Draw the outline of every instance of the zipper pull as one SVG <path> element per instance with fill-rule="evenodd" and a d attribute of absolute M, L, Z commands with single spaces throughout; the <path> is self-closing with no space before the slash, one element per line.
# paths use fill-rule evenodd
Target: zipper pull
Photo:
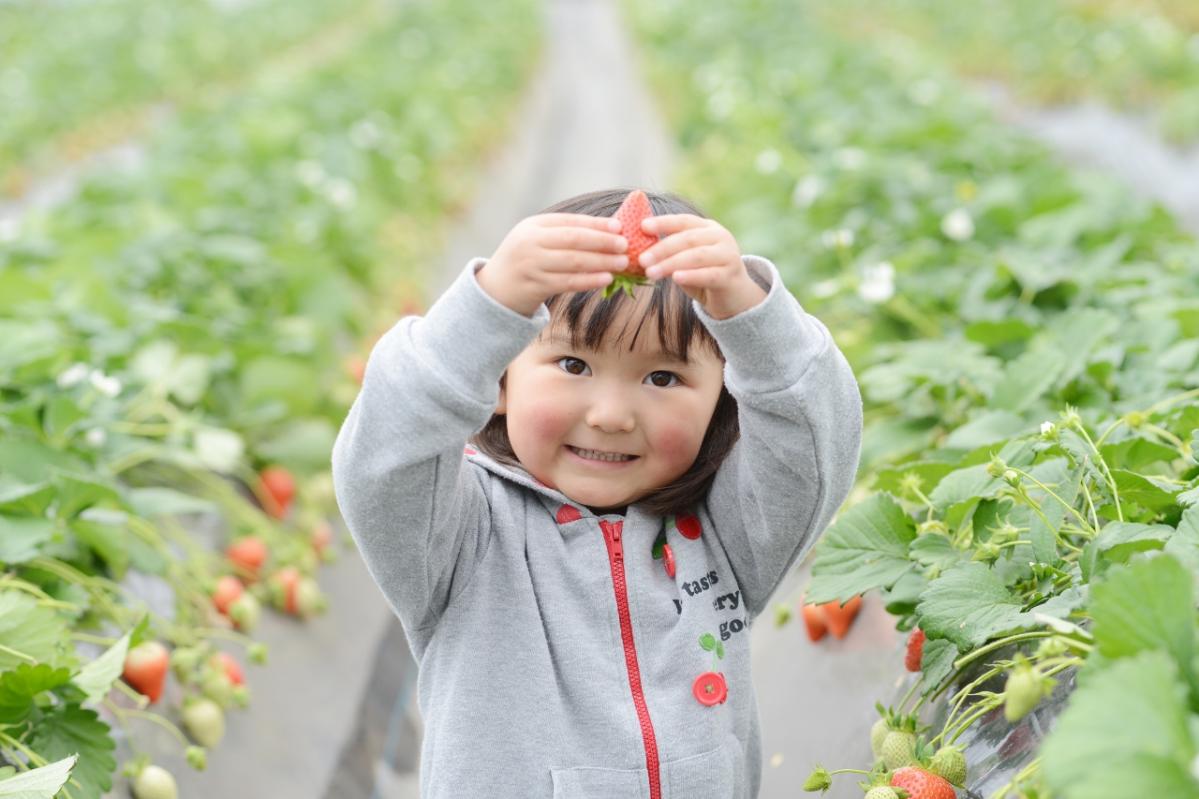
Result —
<path fill-rule="evenodd" d="M 612 523 L 604 521 L 601 524 L 604 530 L 608 535 L 610 544 L 610 549 L 613 559 L 618 562 L 623 562 L 623 549 L 621 541 L 622 527 L 622 522 Z"/>

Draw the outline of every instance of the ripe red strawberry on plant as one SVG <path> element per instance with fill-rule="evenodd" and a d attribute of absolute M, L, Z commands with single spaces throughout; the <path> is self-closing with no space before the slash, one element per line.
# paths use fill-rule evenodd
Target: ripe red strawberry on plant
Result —
<path fill-rule="evenodd" d="M 801 597 L 801 611 L 807 633 L 810 640 L 814 642 L 823 638 L 827 633 L 827 626 L 823 611 L 819 605 L 806 604 Z"/>
<path fill-rule="evenodd" d="M 266 561 L 269 553 L 266 543 L 260 538 L 256 536 L 244 536 L 231 543 L 226 550 L 226 557 L 234 567 L 240 576 L 252 581 L 257 579 L 262 566 Z"/>
<path fill-rule="evenodd" d="M 295 481 L 289 470 L 280 466 L 269 466 L 260 473 L 261 485 L 267 499 L 265 510 L 272 516 L 276 518 L 283 518 L 287 512 L 296 490 Z"/>
<path fill-rule="evenodd" d="M 157 702 L 161 696 L 169 666 L 170 657 L 167 648 L 157 641 L 146 641 L 129 650 L 126 656 L 122 676 L 125 681 L 136 690 L 147 697 L 151 703 Z"/>
<path fill-rule="evenodd" d="M 905 666 L 908 671 L 913 672 L 919 672 L 921 669 L 923 646 L 926 637 L 924 631 L 917 626 L 912 631 L 908 638 L 905 659 Z"/>
<path fill-rule="evenodd" d="M 841 639 L 845 637 L 849 628 L 859 612 L 861 604 L 861 596 L 857 595 L 851 599 L 842 606 L 840 602 L 836 601 L 825 603 L 821 606 L 824 612 L 829 631 L 837 638 Z"/>
<path fill-rule="evenodd" d="M 245 685 L 245 680 L 244 673 L 238 661 L 231 655 L 223 651 L 217 653 L 212 656 L 211 661 L 214 665 L 220 668 L 228 678 L 233 685 Z"/>
<path fill-rule="evenodd" d="M 647 196 L 642 190 L 635 190 L 630 192 L 614 215 L 621 223 L 621 234 L 628 242 L 628 264 L 625 270 L 614 274 L 613 281 L 604 288 L 602 296 L 606 298 L 623 289 L 629 296 L 633 296 L 634 286 L 650 283 L 645 276 L 645 269 L 639 262 L 640 254 L 657 242 L 658 238 L 643 231 L 641 225 L 643 220 L 653 215 L 653 211 Z"/>
<path fill-rule="evenodd" d="M 956 799 L 956 794 L 952 785 L 943 778 L 917 766 L 909 766 L 897 769 L 891 776 L 891 787 L 902 788 L 908 792 L 908 799 Z"/>
<path fill-rule="evenodd" d="M 244 585 L 235 577 L 226 575 L 218 578 L 212 597 L 213 605 L 222 615 L 228 615 L 231 605 L 244 594 Z"/>

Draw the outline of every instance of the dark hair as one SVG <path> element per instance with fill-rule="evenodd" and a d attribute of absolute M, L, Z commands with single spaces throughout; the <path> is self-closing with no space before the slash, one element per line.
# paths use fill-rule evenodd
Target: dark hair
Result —
<path fill-rule="evenodd" d="M 695 462 L 687 471 L 672 482 L 653 491 L 635 502 L 648 512 L 657 515 L 678 515 L 691 512 L 703 501 L 720 466 L 740 436 L 736 401 L 723 385 Z M 654 282 L 649 306 L 633 330 L 630 351 L 648 318 L 655 317 L 664 350 L 686 362 L 693 339 L 724 360 L 718 345 L 694 312 L 690 299 L 671 279 Z M 574 346 L 598 347 L 623 303 L 631 300 L 621 291 L 603 302 L 600 289 L 554 295 L 546 300 L 552 323 L 566 321 Z M 632 189 L 611 189 L 586 193 L 559 202 L 539 213 L 576 213 L 611 218 Z M 498 462 L 520 466 L 507 434 L 505 414 L 493 414 L 481 431 L 471 438 L 474 445 Z M 694 204 L 674 194 L 645 191 L 655 215 L 685 213 L 707 217 Z M 622 330 L 615 339 L 618 344 L 624 334 Z"/>

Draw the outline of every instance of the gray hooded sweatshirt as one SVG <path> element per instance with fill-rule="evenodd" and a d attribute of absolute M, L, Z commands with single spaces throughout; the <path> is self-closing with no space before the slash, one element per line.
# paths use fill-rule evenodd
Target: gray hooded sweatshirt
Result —
<path fill-rule="evenodd" d="M 849 492 L 857 467 L 862 426 L 861 398 L 853 374 L 823 323 L 804 312 L 767 259 L 746 254 L 742 261 L 769 295 L 756 306 L 720 321 L 693 305 L 725 356 L 724 383 L 737 401 L 741 437 L 719 469 L 705 502 L 679 518 L 650 515 L 634 502 L 624 515 L 599 516 L 519 468 L 498 463 L 466 443 L 488 420 L 497 406 L 500 375 L 550 320 L 544 303 L 530 318 L 507 308 L 482 291 L 474 275 L 487 261 L 475 258 L 423 317 L 403 317 L 380 339 L 369 356 L 362 387 L 337 437 L 331 458 L 337 501 L 370 572 L 400 620 L 419 668 L 418 699 L 425 725 L 421 764 L 421 799 L 744 799 L 758 795 L 761 767 L 759 719 L 751 677 L 750 628 L 786 574 L 817 538 Z"/>

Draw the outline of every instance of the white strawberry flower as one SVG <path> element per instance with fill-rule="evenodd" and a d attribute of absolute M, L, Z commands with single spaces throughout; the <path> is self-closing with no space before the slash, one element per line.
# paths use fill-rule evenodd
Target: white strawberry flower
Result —
<path fill-rule="evenodd" d="M 824 181 L 817 175 L 808 175 L 797 182 L 792 194 L 792 202 L 794 206 L 802 208 L 810 207 L 823 193 L 826 187 Z"/>
<path fill-rule="evenodd" d="M 859 284 L 858 291 L 859 296 L 868 302 L 876 304 L 885 302 L 894 296 L 895 290 L 894 276 L 895 272 L 893 265 L 887 261 L 882 261 L 877 264 L 865 268 L 863 278 Z"/>
<path fill-rule="evenodd" d="M 349 133 L 350 142 L 359 149 L 370 149 L 376 147 L 382 140 L 382 134 L 378 126 L 372 121 L 368 119 L 363 119 L 354 124 Z"/>
<path fill-rule="evenodd" d="M 301 183 L 310 188 L 315 188 L 322 184 L 327 176 L 323 168 L 319 163 L 309 160 L 300 161 L 296 166 L 296 174 Z"/>
<path fill-rule="evenodd" d="M 816 298 L 826 298 L 835 295 L 840 287 L 840 282 L 836 279 L 826 279 L 812 284 L 808 289 L 808 294 Z"/>
<path fill-rule="evenodd" d="M 85 439 L 88 445 L 94 448 L 100 448 L 107 442 L 107 432 L 102 428 L 93 428 L 88 430 L 85 435 Z"/>
<path fill-rule="evenodd" d="M 955 241 L 965 241 L 973 237 L 975 230 L 973 219 L 967 210 L 958 208 L 947 214 L 941 221 L 941 229 L 945 236 Z"/>
<path fill-rule="evenodd" d="M 852 247 L 855 239 L 854 233 L 851 229 L 841 228 L 842 229 L 827 230 L 822 233 L 821 240 L 824 246 L 829 249 L 838 248 L 847 248 Z"/>
<path fill-rule="evenodd" d="M 1040 426 L 1040 434 L 1044 437 L 1052 437 L 1055 432 L 1056 428 L 1055 424 L 1051 421 L 1043 421 Z"/>
<path fill-rule="evenodd" d="M 865 164 L 866 158 L 866 154 L 862 149 L 854 147 L 847 147 L 837 150 L 834 156 L 835 161 L 839 167 L 848 171 L 854 171 L 861 168 Z"/>
<path fill-rule="evenodd" d="M 101 370 L 92 370 L 89 376 L 90 383 L 96 391 L 105 396 L 112 398 L 118 396 L 122 389 L 121 381 L 115 377 L 105 375 Z"/>
<path fill-rule="evenodd" d="M 326 196 L 333 205 L 343 209 L 348 208 L 354 204 L 357 198 L 356 190 L 353 184 L 344 179 L 337 178 L 330 181 L 326 190 Z"/>
<path fill-rule="evenodd" d="M 63 389 L 69 389 L 81 383 L 89 377 L 89 368 L 85 363 L 77 362 L 56 376 L 56 384 Z"/>
<path fill-rule="evenodd" d="M 759 173 L 766 174 L 771 174 L 777 171 L 782 164 L 782 156 L 776 149 L 768 148 L 758 153 L 755 162 L 755 167 Z"/>

